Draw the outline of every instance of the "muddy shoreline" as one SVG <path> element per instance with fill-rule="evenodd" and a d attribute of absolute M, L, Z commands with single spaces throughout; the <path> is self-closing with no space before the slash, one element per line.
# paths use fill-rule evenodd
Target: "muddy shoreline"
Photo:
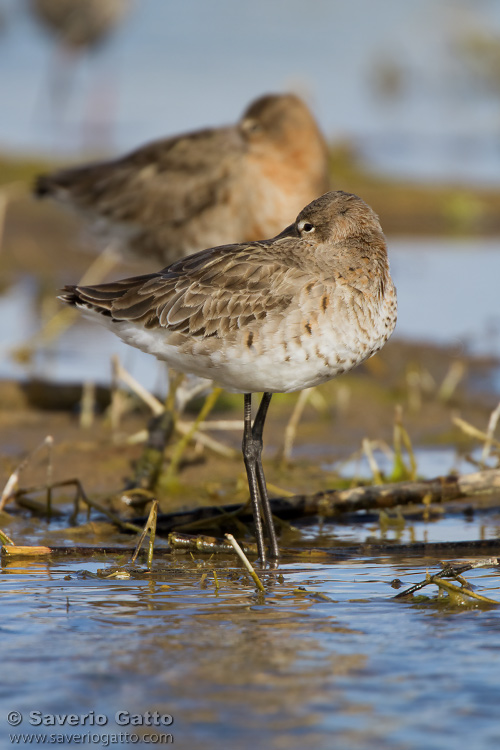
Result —
<path fill-rule="evenodd" d="M 364 437 L 392 445 L 396 406 L 402 406 L 403 423 L 417 452 L 420 447 L 451 447 L 459 453 L 471 451 L 477 443 L 458 429 L 452 421 L 457 416 L 484 430 L 499 395 L 484 389 L 495 362 L 487 359 L 466 357 L 454 350 L 394 340 L 374 358 L 354 372 L 322 386 L 319 391 L 325 405 L 320 411 L 309 403 L 299 423 L 291 460 L 285 464 L 280 459 L 286 427 L 298 395 L 279 395 L 274 398 L 266 431 L 265 463 L 269 483 L 294 493 L 311 492 L 326 488 L 338 479 L 335 467 L 360 448 Z M 106 403 L 109 392 L 101 388 L 102 404 L 97 406 L 92 425 L 85 427 L 80 424 L 80 386 L 62 387 L 74 397 L 54 409 L 54 391 L 61 387 L 37 382 L 0 381 L 0 472 L 5 481 L 16 465 L 49 434 L 54 438 L 54 481 L 78 477 L 88 493 L 100 495 L 117 494 L 123 488 L 143 450 L 142 444 L 130 445 L 127 438 L 143 430 L 151 415 L 148 409 L 140 404 L 123 418 L 117 436 L 111 429 Z M 165 512 L 198 505 L 244 501 L 246 494 L 243 467 L 239 453 L 242 433 L 237 429 L 209 433 L 236 452 L 232 460 L 192 445 L 188 448 L 176 484 L 158 490 L 161 507 Z M 208 420 L 241 420 L 241 397 L 232 394 L 221 401 Z M 22 486 L 30 486 L 45 482 L 46 464 L 41 455 L 23 471 Z M 464 369 L 463 379 L 447 399 L 439 395 L 440 387 L 450 370 L 459 361 Z M 435 382 L 434 391 L 415 390 L 414 379 L 419 372 Z M 166 450 L 166 464 L 176 441 L 178 435 Z M 192 418 L 199 404 L 195 406 L 186 419 Z M 62 492 L 61 502 L 67 501 L 67 493 Z M 451 468 L 443 466 L 443 474 Z"/>

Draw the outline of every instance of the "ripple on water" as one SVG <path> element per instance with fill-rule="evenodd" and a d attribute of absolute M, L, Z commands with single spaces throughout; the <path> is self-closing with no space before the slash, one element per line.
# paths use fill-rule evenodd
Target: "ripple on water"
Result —
<path fill-rule="evenodd" d="M 4 710 L 58 712 L 98 711 L 111 717 L 107 730 L 116 732 L 113 715 L 119 709 L 137 712 L 159 710 L 174 715 L 173 734 L 181 746 L 250 746 L 297 747 L 325 748 L 349 743 L 349 747 L 416 747 L 457 748 L 457 742 L 475 742 L 474 747 L 489 747 L 499 733 L 497 716 L 498 670 L 495 654 L 500 652 L 500 622 L 498 610 L 444 605 L 434 598 L 417 601 L 394 600 L 391 584 L 397 577 L 405 588 L 423 579 L 429 561 L 379 558 L 354 559 L 331 564 L 289 562 L 262 574 L 267 596 L 259 598 L 241 570 L 228 561 L 195 556 L 162 563 L 158 580 L 93 577 L 107 562 L 10 563 L 2 570 L 2 632 L 6 650 L 1 671 L 9 676 L 0 693 Z M 500 579 L 496 570 L 472 570 L 466 577 L 482 592 L 500 602 Z M 220 588 L 215 590 L 212 564 L 217 572 Z"/>

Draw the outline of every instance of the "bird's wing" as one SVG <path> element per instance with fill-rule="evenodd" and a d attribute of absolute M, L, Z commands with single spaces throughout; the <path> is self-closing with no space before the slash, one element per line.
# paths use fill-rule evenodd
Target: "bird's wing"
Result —
<path fill-rule="evenodd" d="M 219 128 L 154 142 L 116 160 L 67 169 L 39 177 L 35 185 L 35 193 L 40 197 L 49 195 L 110 221 L 151 226 L 168 224 L 181 225 L 221 199 L 221 190 L 227 190 L 227 177 L 236 167 L 244 145 L 236 128 Z"/>
<path fill-rule="evenodd" d="M 161 328 L 201 339 L 214 336 L 222 338 L 229 333 L 264 320 L 269 312 L 278 313 L 287 309 L 294 295 L 305 286 L 304 277 L 299 270 L 271 254 L 266 243 L 252 243 L 248 245 L 224 246 L 203 251 L 182 260 L 158 273 L 91 287 L 66 287 L 62 299 L 68 303 L 88 306 L 118 321 L 131 321 L 142 324 L 147 328 Z"/>

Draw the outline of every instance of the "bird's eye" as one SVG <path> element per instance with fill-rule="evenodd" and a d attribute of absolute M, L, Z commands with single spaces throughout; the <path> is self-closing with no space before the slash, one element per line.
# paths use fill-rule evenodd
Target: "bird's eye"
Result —
<path fill-rule="evenodd" d="M 315 227 L 311 223 L 307 222 L 305 222 L 300 228 L 302 232 L 310 233 L 314 231 Z"/>
<path fill-rule="evenodd" d="M 259 122 L 251 118 L 246 118 L 242 123 L 242 130 L 248 134 L 258 133 L 261 129 L 261 126 Z"/>

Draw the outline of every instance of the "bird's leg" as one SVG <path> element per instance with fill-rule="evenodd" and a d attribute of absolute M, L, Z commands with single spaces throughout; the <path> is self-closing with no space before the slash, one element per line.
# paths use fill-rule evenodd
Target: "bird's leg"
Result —
<path fill-rule="evenodd" d="M 260 510 L 259 495 L 256 466 L 257 462 L 256 454 L 258 450 L 254 441 L 251 420 L 251 393 L 244 393 L 244 425 L 242 449 L 244 462 L 246 470 L 253 511 L 256 537 L 259 557 L 263 565 L 266 560 L 266 555 L 264 543 L 262 522 Z"/>
<path fill-rule="evenodd" d="M 263 444 L 262 437 L 265 418 L 272 394 L 264 393 L 253 427 L 251 423 L 251 394 L 244 394 L 244 422 L 243 445 L 243 456 L 248 479 L 250 494 L 254 515 L 256 535 L 259 557 L 264 564 L 266 559 L 261 514 L 261 504 L 270 540 L 272 557 L 278 557 L 278 548 L 265 481 L 261 458 Z"/>
<path fill-rule="evenodd" d="M 271 399 L 273 393 L 264 392 L 262 398 L 253 426 L 252 431 L 253 439 L 256 444 L 256 450 L 257 454 L 256 463 L 257 478 L 260 494 L 261 504 L 270 544 L 270 556 L 276 559 L 280 556 L 278 546 L 267 489 L 261 458 L 263 446 L 263 432 L 264 424 Z"/>

